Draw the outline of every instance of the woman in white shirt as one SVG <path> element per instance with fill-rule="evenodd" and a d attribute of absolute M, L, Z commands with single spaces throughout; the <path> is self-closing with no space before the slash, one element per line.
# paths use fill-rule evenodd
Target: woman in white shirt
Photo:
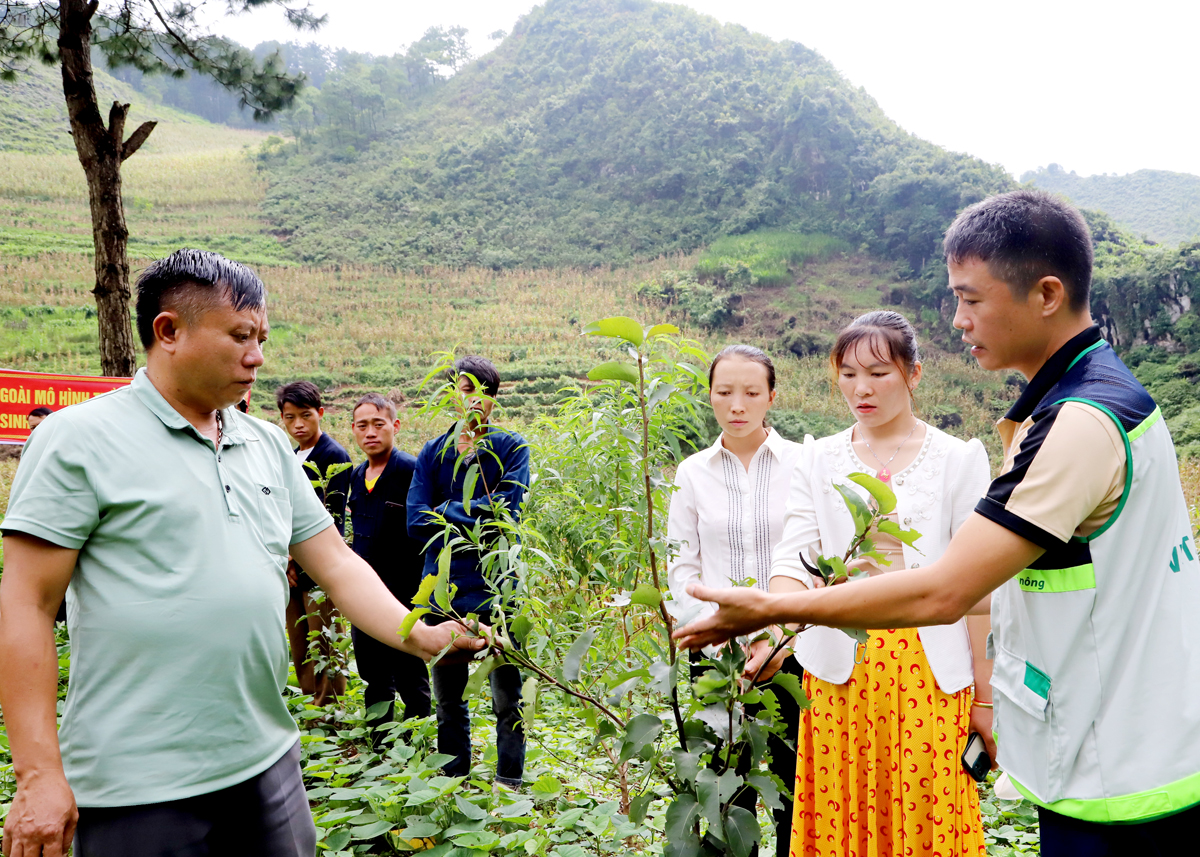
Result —
<path fill-rule="evenodd" d="M 762 350 L 746 345 L 730 345 L 715 356 L 709 369 L 710 401 L 722 432 L 714 444 L 683 461 L 678 468 L 668 521 L 668 537 L 679 543 L 679 553 L 668 565 L 668 579 L 673 598 L 683 609 L 698 607 L 697 617 L 716 608 L 696 601 L 685 591 L 688 584 L 698 580 L 708 586 L 725 587 L 751 578 L 760 589 L 767 590 L 773 550 L 783 532 L 785 512 L 790 485 L 801 446 L 782 437 L 764 421 L 775 396 L 775 367 Z M 770 736 L 771 769 L 787 784 L 795 777 L 794 745 L 800 710 L 789 693 L 778 693 L 781 715 L 788 727 L 785 737 Z M 787 857 L 792 816 L 789 800 L 783 809 L 774 812 L 777 829 L 777 855 Z M 780 669 L 801 675 L 795 659 L 785 651 L 763 669 L 759 681 L 766 681 Z M 754 645 L 750 654 L 759 656 L 746 670 L 751 677 L 771 647 L 764 641 Z M 735 802 L 755 813 L 756 793 L 745 788 Z M 693 679 L 705 669 L 693 664 Z"/>
<path fill-rule="evenodd" d="M 864 648 L 838 629 L 810 628 L 794 644 L 812 706 L 801 714 L 791 848 L 792 855 L 985 855 L 977 786 L 960 765 L 970 732 L 981 732 L 992 755 L 990 667 L 984 652 L 989 618 L 978 615 L 950 626 L 874 631 Z M 791 489 L 783 537 L 776 548 L 770 587 L 775 592 L 818 585 L 803 567 L 800 556 L 842 555 L 854 536 L 854 523 L 833 482 L 856 488 L 845 476 L 864 471 L 890 484 L 897 497 L 895 521 L 922 534 L 911 548 L 885 535 L 876 544 L 892 564 L 861 563 L 872 573 L 894 573 L 936 560 L 987 489 L 991 470 L 981 441 L 955 439 L 913 416 L 912 397 L 922 375 L 914 329 L 898 312 L 876 311 L 862 316 L 841 332 L 830 356 L 840 390 L 856 421 L 849 429 L 818 441 L 806 438 Z"/>

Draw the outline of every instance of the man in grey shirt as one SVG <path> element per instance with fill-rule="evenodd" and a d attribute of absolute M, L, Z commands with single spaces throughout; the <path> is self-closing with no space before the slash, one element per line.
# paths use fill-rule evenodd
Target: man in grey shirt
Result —
<path fill-rule="evenodd" d="M 4 855 L 59 857 L 74 840 L 76 857 L 140 857 L 146 855 L 313 857 L 317 838 L 300 774 L 298 731 L 282 698 L 289 662 L 284 622 L 289 552 L 306 569 L 356 627 L 394 647 L 428 659 L 449 645 L 470 651 L 481 645 L 460 627 L 418 625 L 404 641 L 396 633 L 408 612 L 338 534 L 279 428 L 241 413 L 234 407 L 254 381 L 268 331 L 265 287 L 252 270 L 210 252 L 182 250 L 148 267 L 138 282 L 137 324 L 147 361 L 129 386 L 58 412 L 34 433 L 15 479 L 3 528 L 5 571 L 0 586 L 0 690 L 18 789 L 4 826 Z M 60 733 L 56 733 L 57 662 L 52 625 L 65 591 L 73 671 Z"/>

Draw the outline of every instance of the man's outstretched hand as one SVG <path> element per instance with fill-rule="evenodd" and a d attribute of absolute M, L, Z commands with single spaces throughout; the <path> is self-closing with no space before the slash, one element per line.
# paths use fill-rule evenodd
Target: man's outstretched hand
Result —
<path fill-rule="evenodd" d="M 689 594 L 700 600 L 715 603 L 719 608 L 715 614 L 693 622 L 675 631 L 673 636 L 683 647 L 695 650 L 708 645 L 719 645 L 735 637 L 758 631 L 772 623 L 766 615 L 766 608 L 770 601 L 770 596 L 760 590 L 742 587 L 715 589 L 695 583 L 688 587 Z"/>
<path fill-rule="evenodd" d="M 492 636 L 491 628 L 481 622 L 474 631 L 457 622 L 448 621 L 437 625 L 427 625 L 419 621 L 414 628 L 414 638 L 418 629 L 422 629 L 417 642 L 421 649 L 420 655 L 426 662 L 450 645 L 450 649 L 439 662 L 445 664 L 464 663 L 472 659 L 475 654 L 488 646 Z"/>

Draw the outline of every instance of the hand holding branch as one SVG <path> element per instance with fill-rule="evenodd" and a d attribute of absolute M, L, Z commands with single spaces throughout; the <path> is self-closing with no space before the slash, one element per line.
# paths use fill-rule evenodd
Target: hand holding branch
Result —
<path fill-rule="evenodd" d="M 717 589 L 694 583 L 688 587 L 688 593 L 699 600 L 715 603 L 719 608 L 717 612 L 677 630 L 672 635 L 683 647 L 695 650 L 707 645 L 719 645 L 735 637 L 759 631 L 772 623 L 765 613 L 772 596 L 754 588 L 738 587 Z"/>

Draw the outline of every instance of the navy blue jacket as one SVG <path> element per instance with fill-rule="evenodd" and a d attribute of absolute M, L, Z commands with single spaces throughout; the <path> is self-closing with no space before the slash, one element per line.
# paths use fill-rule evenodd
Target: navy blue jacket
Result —
<path fill-rule="evenodd" d="M 310 461 L 318 468 L 323 478 L 330 464 L 351 463 L 351 458 L 345 449 L 326 432 L 322 431 L 320 436 L 302 466 L 307 478 L 312 480 L 317 477 L 307 465 Z M 320 489 L 314 485 L 314 490 L 319 499 L 323 499 L 326 506 L 335 519 L 335 524 L 340 532 L 344 532 L 344 518 L 350 479 L 350 473 L 348 468 L 331 479 L 323 498 Z"/>
<path fill-rule="evenodd" d="M 514 518 L 518 520 L 530 479 L 530 460 L 527 442 L 518 434 L 492 426 L 481 444 L 491 451 L 478 455 L 481 475 L 475 482 L 469 514 L 464 504 L 465 481 L 472 462 L 463 460 L 455 474 L 455 464 L 458 459 L 456 426 L 426 444 L 418 457 L 408 498 L 408 532 L 423 544 L 442 533 L 442 528 L 430 521 L 430 512 L 440 513 L 448 521 L 466 529 L 473 527 L 476 520 L 493 518 L 484 484 L 496 500 L 504 502 Z M 487 613 L 491 593 L 485 581 L 478 551 L 455 550 L 450 567 L 450 580 L 458 589 L 452 606 L 460 613 Z M 424 575 L 437 574 L 438 556 L 445 538 L 438 538 L 425 552 Z"/>
<path fill-rule="evenodd" d="M 350 475 L 349 508 L 353 534 L 352 549 L 372 567 L 395 596 L 404 604 L 411 607 L 411 600 L 419 585 L 423 570 L 422 543 L 408 536 L 406 502 L 417 460 L 410 454 L 393 448 L 390 458 L 371 491 L 367 490 L 365 479 L 369 462 L 364 461 L 355 467 Z"/>

